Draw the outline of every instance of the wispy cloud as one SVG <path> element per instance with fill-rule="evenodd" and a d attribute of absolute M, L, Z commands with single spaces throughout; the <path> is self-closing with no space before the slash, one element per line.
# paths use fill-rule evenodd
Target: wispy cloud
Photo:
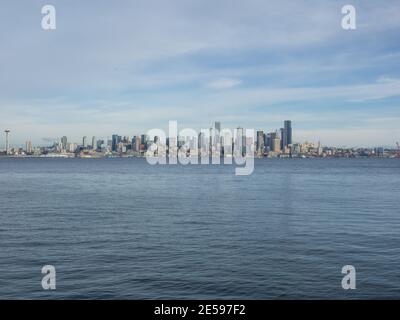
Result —
<path fill-rule="evenodd" d="M 227 89 L 235 87 L 240 85 L 242 82 L 241 80 L 235 79 L 223 78 L 225 79 L 220 79 L 214 80 L 206 84 L 207 89 L 208 88 L 217 89 Z"/>

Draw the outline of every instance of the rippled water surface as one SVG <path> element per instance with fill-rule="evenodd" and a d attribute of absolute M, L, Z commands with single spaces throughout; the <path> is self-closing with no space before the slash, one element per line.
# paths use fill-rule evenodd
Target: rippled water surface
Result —
<path fill-rule="evenodd" d="M 0 164 L 0 298 L 131 298 L 135 299 L 182 298 L 239 299 L 303 298 L 400 298 L 400 159 L 258 159 L 252 176 L 234 176 L 234 166 L 149 166 L 144 159 L 3 159 Z M 50 292 L 41 289 L 41 267 L 47 264 L 55 265 L 57 272 L 57 290 Z M 348 264 L 355 265 L 357 272 L 357 290 L 345 292 L 341 287 L 341 267 Z"/>

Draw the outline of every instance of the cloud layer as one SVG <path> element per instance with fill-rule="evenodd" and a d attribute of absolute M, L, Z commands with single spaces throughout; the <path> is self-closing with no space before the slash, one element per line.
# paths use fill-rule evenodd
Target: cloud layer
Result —
<path fill-rule="evenodd" d="M 2 49 L 0 53 L 0 128 L 11 128 L 13 143 L 20 144 L 29 139 L 40 145 L 43 137 L 69 136 L 71 140 L 80 141 L 82 135 L 105 137 L 115 133 L 130 135 L 156 127 L 165 128 L 169 120 L 176 119 L 185 127 L 208 127 L 215 119 L 230 127 L 239 125 L 268 131 L 280 127 L 283 120 L 292 118 L 296 141 L 311 140 L 338 145 L 392 145 L 399 139 L 398 122 L 390 120 L 400 118 L 400 72 L 399 68 L 400 46 L 398 39 L 400 21 L 394 13 L 400 11 L 400 2 L 393 0 L 382 4 L 375 1 L 352 1 L 357 10 L 357 31 L 345 31 L 341 29 L 341 1 L 234 1 L 223 0 L 191 1 L 178 0 L 166 1 L 118 1 L 118 5 L 108 1 L 52 1 L 57 10 L 57 31 L 45 33 L 40 26 L 42 1 L 4 0 L 0 6 L 0 33 Z"/>

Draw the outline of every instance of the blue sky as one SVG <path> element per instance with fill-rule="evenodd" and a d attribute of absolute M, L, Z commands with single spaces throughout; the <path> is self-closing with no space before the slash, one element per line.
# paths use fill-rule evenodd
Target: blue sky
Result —
<path fill-rule="evenodd" d="M 268 131 L 279 129 L 286 118 L 293 121 L 294 138 L 296 142 L 321 140 L 322 144 L 342 146 L 363 146 L 394 145 L 400 138 L 400 0 L 375 1 L 371 0 L 356 1 L 224 0 L 189 1 L 185 0 L 107 1 L 42 1 L 2 0 L 0 6 L 0 129 L 12 129 L 12 144 L 17 145 L 31 139 L 35 145 L 44 144 L 45 139 L 54 139 L 66 135 L 73 141 L 81 141 L 82 136 L 108 137 L 115 133 L 131 136 L 155 128 L 166 128 L 169 120 L 177 120 L 181 128 L 208 128 L 215 119 L 230 128 L 239 126 Z M 57 12 L 57 30 L 49 32 L 41 29 L 41 7 L 46 4 L 55 5 Z M 347 32 L 341 28 L 341 7 L 348 3 L 357 8 L 357 30 Z M 5 146 L 1 138 L 0 149 Z"/>

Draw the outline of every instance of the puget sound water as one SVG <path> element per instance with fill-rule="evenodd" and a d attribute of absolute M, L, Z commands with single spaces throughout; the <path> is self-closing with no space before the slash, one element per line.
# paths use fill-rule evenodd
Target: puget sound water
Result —
<path fill-rule="evenodd" d="M 400 298 L 400 159 L 256 159 L 254 173 L 249 176 L 235 176 L 233 165 L 178 165 L 150 166 L 145 159 L 131 158 L 89 159 L 2 159 L 0 166 L 0 299 L 32 299 L 36 298 L 77 299 L 319 299 Z M 48 263 L 56 268 L 56 291 L 44 291 L 41 285 L 41 268 Z M 343 265 L 353 265 L 356 269 L 357 286 L 355 290 L 342 290 Z"/>

